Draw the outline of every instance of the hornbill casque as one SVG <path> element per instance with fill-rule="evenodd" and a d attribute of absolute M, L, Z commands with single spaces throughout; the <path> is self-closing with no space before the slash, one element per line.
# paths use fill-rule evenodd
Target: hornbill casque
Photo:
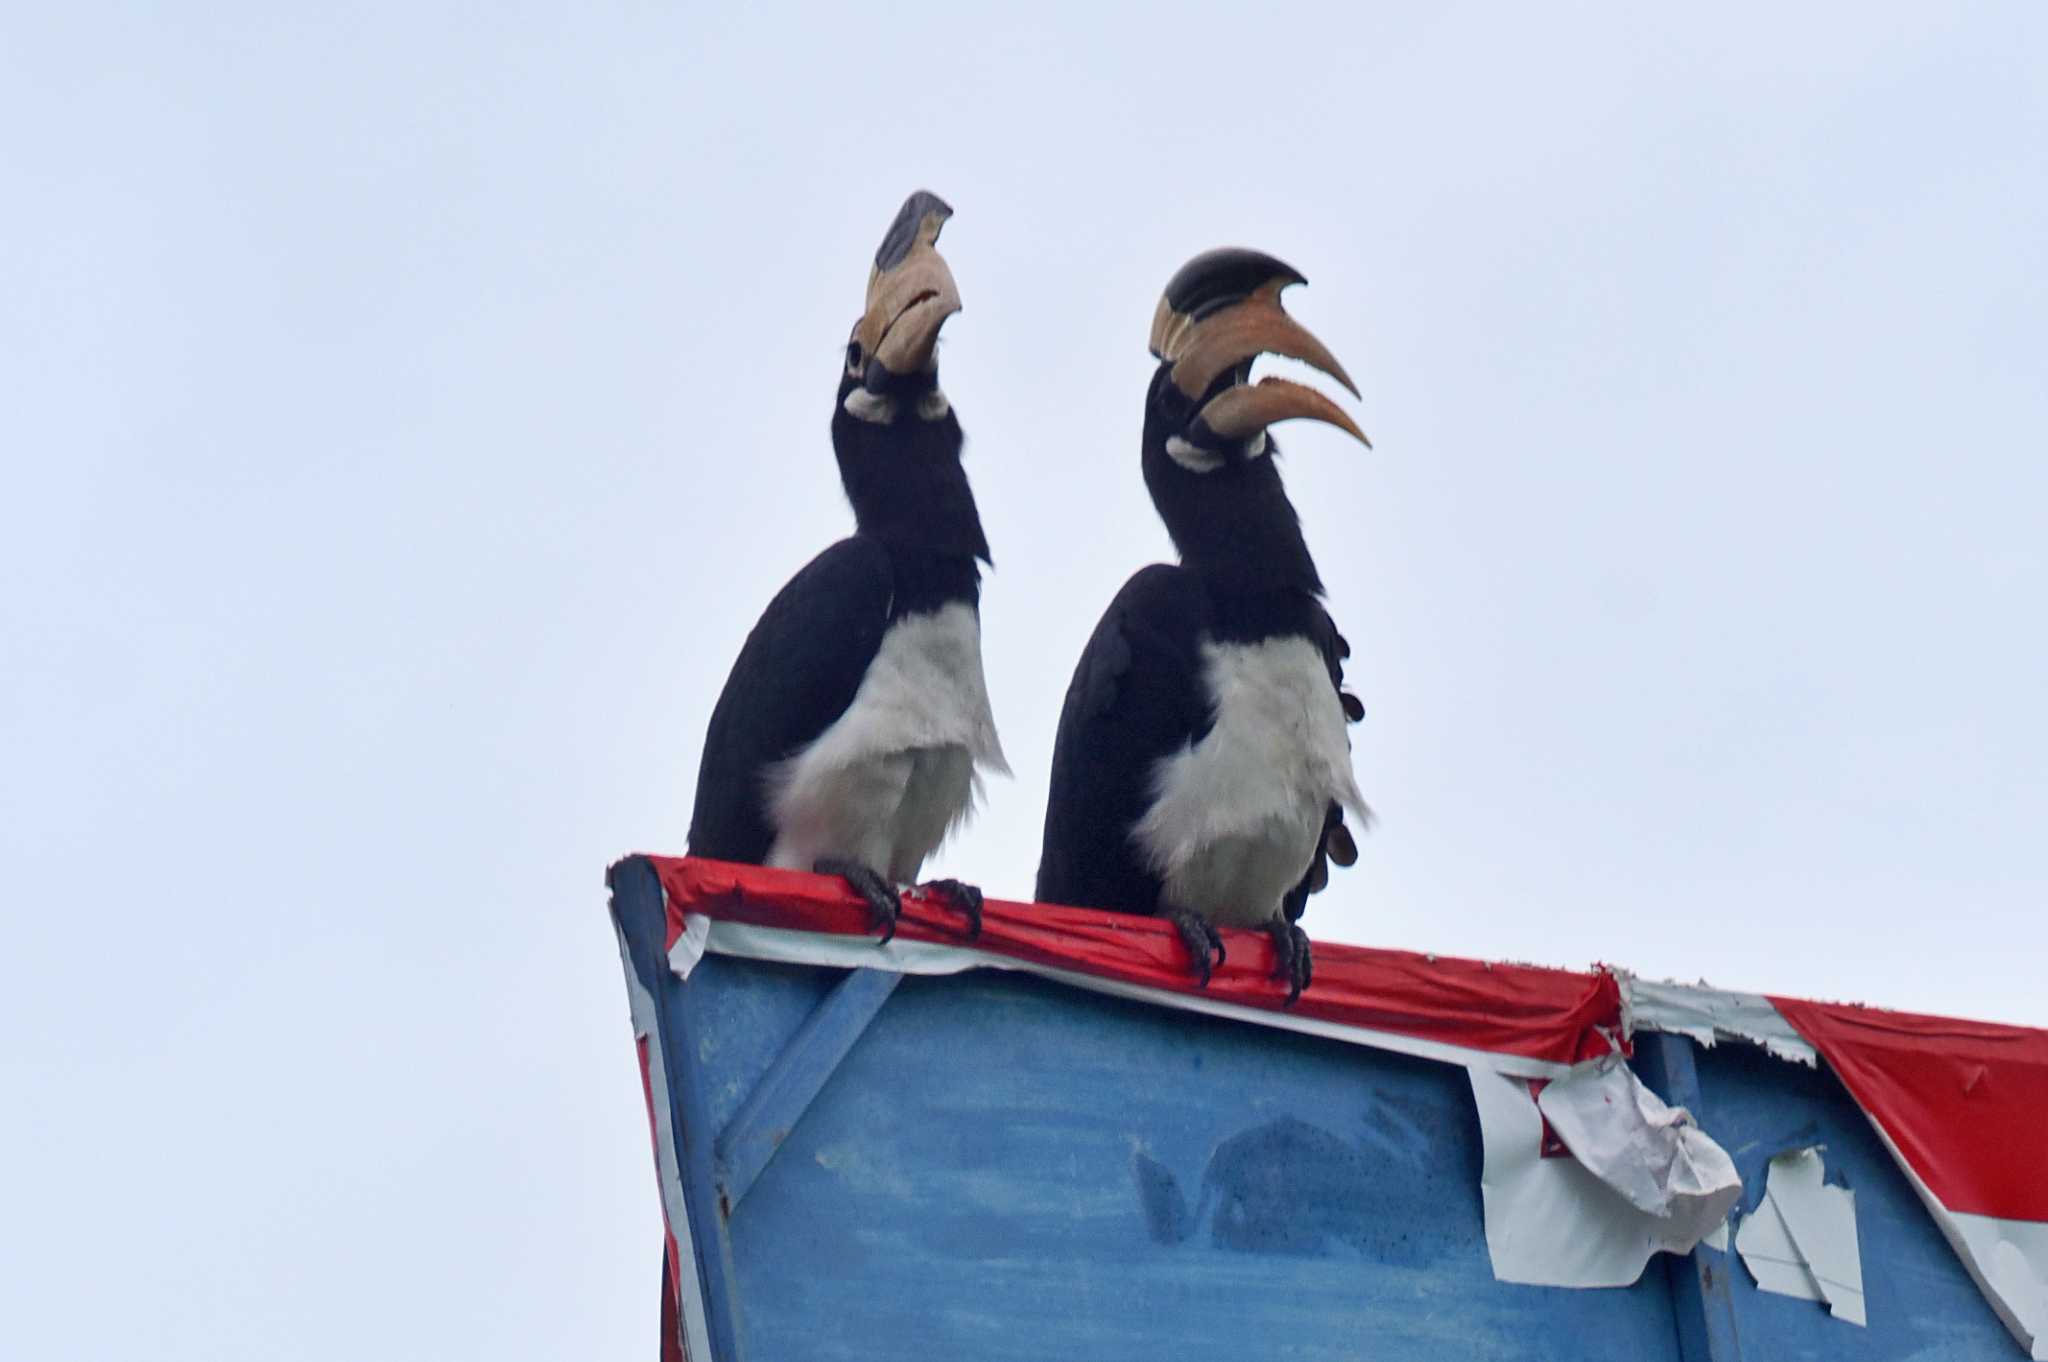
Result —
<path fill-rule="evenodd" d="M 962 306 L 954 280 L 935 243 L 952 209 L 935 195 L 920 190 L 904 202 L 876 254 L 863 311 L 847 343 L 830 430 L 840 474 L 858 528 L 812 560 L 776 595 L 742 647 L 709 722 L 687 846 L 693 855 L 840 875 L 866 900 L 884 941 L 894 934 L 903 886 L 974 807 L 983 769 L 1008 774 L 991 713 L 982 664 L 978 612 L 980 564 L 992 562 L 962 461 L 962 428 L 938 382 L 936 348 L 941 325 Z M 929 884 L 967 918 L 969 936 L 980 932 L 981 893 L 972 886 L 948 879 Z"/>
<path fill-rule="evenodd" d="M 1336 358 L 1280 307 L 1281 290 L 1306 280 L 1286 264 L 1253 250 L 1221 249 L 1197 256 L 1172 277 L 1156 310 L 1149 346 L 1159 361 L 1146 398 L 1141 454 L 1144 482 L 1182 560 L 1139 570 L 1112 601 L 1079 660 L 1064 702 L 1055 747 L 1036 896 L 1039 901 L 1160 915 L 1175 923 L 1204 985 L 1224 952 L 1217 925 L 1267 928 L 1291 1004 L 1311 978 L 1310 942 L 1297 923 L 1308 895 L 1326 884 L 1329 860 L 1351 865 L 1357 851 L 1343 814 L 1370 819 L 1352 772 L 1346 724 L 1364 711 L 1341 687 L 1347 646 L 1321 603 L 1323 586 L 1283 486 L 1268 425 L 1296 416 L 1326 422 L 1371 445 L 1349 416 L 1319 390 L 1274 376 L 1251 382 L 1252 362 L 1267 352 L 1301 360 L 1358 393 Z"/>

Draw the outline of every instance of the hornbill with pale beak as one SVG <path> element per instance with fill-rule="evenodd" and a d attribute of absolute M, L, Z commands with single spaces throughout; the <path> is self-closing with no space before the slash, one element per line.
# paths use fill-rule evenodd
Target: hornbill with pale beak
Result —
<path fill-rule="evenodd" d="M 847 344 L 830 428 L 840 474 L 858 528 L 812 560 L 773 599 L 741 650 L 709 722 L 689 837 L 692 854 L 843 876 L 866 901 L 886 942 L 902 907 L 898 886 L 914 881 L 922 863 L 973 810 L 983 769 L 1007 773 L 991 713 L 981 658 L 978 610 L 980 568 L 991 559 L 964 468 L 962 428 L 937 380 L 936 346 L 941 326 L 961 305 L 953 277 L 934 244 L 952 209 L 922 190 L 904 202 L 875 256 L 862 313 Z M 924 886 L 942 892 L 979 932 L 981 894 L 949 879 Z"/>
<path fill-rule="evenodd" d="M 1176 923 L 1202 984 L 1224 956 L 1217 925 L 1267 928 L 1292 1002 L 1311 977 L 1309 939 L 1295 923 L 1307 896 L 1326 884 L 1328 859 L 1348 866 L 1357 854 L 1343 813 L 1370 818 L 1353 776 L 1345 722 L 1362 716 L 1357 700 L 1341 690 L 1346 645 L 1321 603 L 1323 586 L 1282 483 L 1268 426 L 1294 417 L 1323 421 L 1370 445 L 1344 410 L 1312 387 L 1274 377 L 1251 382 L 1252 361 L 1267 352 L 1302 360 L 1358 394 L 1338 360 L 1281 308 L 1280 293 L 1304 277 L 1270 255 L 1226 248 L 1199 255 L 1172 277 L 1155 312 L 1149 347 L 1159 361 L 1146 398 L 1141 454 L 1144 479 L 1182 563 L 1144 567 L 1116 595 L 1082 654 L 1065 699 L 1055 747 L 1036 897 L 1041 901 L 1159 915 Z"/>

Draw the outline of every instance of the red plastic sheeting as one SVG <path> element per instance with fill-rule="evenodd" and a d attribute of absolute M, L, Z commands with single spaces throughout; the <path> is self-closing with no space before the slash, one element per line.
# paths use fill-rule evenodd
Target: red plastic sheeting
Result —
<path fill-rule="evenodd" d="M 1771 1000 L 1791 1025 L 1819 1050 L 1864 1111 L 1877 1122 L 1918 1177 L 1950 1212 L 2015 1220 L 2048 1221 L 2048 1179 L 2042 1172 L 2048 1157 L 2048 1031 L 1773 996 Z"/>
<path fill-rule="evenodd" d="M 1550 1062 L 1571 1063 L 1610 1053 L 1609 1034 L 1621 1042 L 1621 1000 L 1617 980 L 1605 970 L 1586 973 L 1319 943 L 1315 948 L 1314 981 L 1291 1011 L 1325 1021 Z M 1077 908 L 987 900 L 981 936 L 968 943 L 962 918 L 942 904 L 907 897 L 897 936 L 908 940 L 953 944 L 1080 973 L 1279 1012 L 1287 990 L 1272 976 L 1275 962 L 1271 939 L 1260 931 L 1225 929 L 1227 959 L 1204 990 L 1195 983 L 1176 929 L 1160 919 Z M 870 936 L 867 907 L 839 878 L 692 858 L 651 857 L 667 895 L 669 946 L 674 947 L 686 913 L 767 927 L 854 936 Z"/>

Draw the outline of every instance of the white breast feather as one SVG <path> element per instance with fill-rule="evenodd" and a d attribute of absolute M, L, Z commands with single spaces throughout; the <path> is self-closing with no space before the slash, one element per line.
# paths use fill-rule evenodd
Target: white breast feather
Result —
<path fill-rule="evenodd" d="M 778 834 L 769 863 L 807 869 L 821 856 L 850 857 L 900 879 L 908 879 L 948 832 L 970 813 L 980 789 L 979 770 L 1008 774 L 992 715 L 981 658 L 978 617 L 971 607 L 956 602 L 929 613 L 906 616 L 890 626 L 849 708 L 806 749 L 765 772 L 771 812 Z"/>
<path fill-rule="evenodd" d="M 1342 707 L 1321 653 L 1307 639 L 1291 637 L 1250 644 L 1203 644 L 1203 675 L 1215 723 L 1203 740 L 1160 761 L 1154 770 L 1154 800 L 1132 835 L 1173 901 L 1217 920 L 1261 923 L 1278 909 L 1279 898 L 1305 874 L 1320 836 L 1329 802 L 1336 801 L 1362 822 L 1370 816 L 1353 775 Z"/>

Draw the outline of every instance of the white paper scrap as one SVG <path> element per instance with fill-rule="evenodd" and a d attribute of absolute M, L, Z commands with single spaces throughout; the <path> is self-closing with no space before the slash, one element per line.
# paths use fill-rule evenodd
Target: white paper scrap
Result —
<path fill-rule="evenodd" d="M 1775 1156 L 1768 1166 L 1764 1197 L 1755 1212 L 1742 1220 L 1735 1247 L 1762 1290 L 1826 1303 L 1835 1317 L 1864 1327 L 1866 1319 L 1853 1191 L 1826 1183 L 1821 1147 L 1811 1146 Z"/>

